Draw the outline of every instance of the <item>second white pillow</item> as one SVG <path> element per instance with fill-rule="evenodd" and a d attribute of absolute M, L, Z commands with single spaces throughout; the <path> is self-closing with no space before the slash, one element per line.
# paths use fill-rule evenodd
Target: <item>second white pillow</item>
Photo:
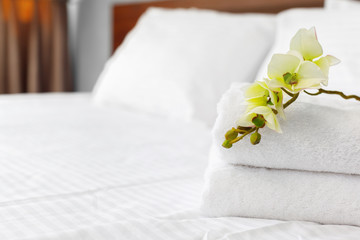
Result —
<path fill-rule="evenodd" d="M 321 9 L 295 9 L 281 12 L 277 17 L 277 26 L 275 43 L 265 60 L 257 75 L 256 79 L 260 81 L 263 77 L 267 77 L 267 67 L 273 54 L 276 53 L 286 53 L 289 49 L 289 44 L 292 37 L 300 28 L 308 28 L 315 26 L 320 44 L 322 45 L 324 51 L 324 55 L 332 55 L 340 59 L 341 63 L 331 68 L 329 74 L 329 85 L 324 89 L 345 91 L 346 94 L 355 94 L 360 95 L 360 43 L 360 16 L 358 11 L 333 11 Z M 338 98 L 338 96 L 321 95 L 319 98 Z"/>
<path fill-rule="evenodd" d="M 170 117 L 174 117 L 180 120 L 201 120 L 211 127 L 216 117 L 216 103 L 232 82 L 252 82 L 260 65 L 272 44 L 275 26 L 274 15 L 256 14 L 237 14 L 219 13 L 214 11 L 193 9 L 187 10 L 182 9 L 170 10 L 152 8 L 143 15 L 135 28 L 107 64 L 94 89 L 94 100 L 101 105 L 115 105 L 138 110 L 145 112 Z"/>

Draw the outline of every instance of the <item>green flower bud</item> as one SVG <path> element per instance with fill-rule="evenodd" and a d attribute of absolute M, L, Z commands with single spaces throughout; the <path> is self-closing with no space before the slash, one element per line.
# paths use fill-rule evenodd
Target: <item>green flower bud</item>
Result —
<path fill-rule="evenodd" d="M 231 141 L 235 139 L 238 135 L 238 133 L 235 128 L 232 128 L 232 129 L 228 131 L 225 135 L 225 139 Z"/>
<path fill-rule="evenodd" d="M 231 148 L 232 146 L 231 142 L 229 140 L 225 140 L 222 145 L 224 148 Z"/>
<path fill-rule="evenodd" d="M 250 140 L 253 145 L 258 145 L 256 144 L 260 143 L 261 139 L 261 135 L 257 132 L 253 133 L 250 137 Z"/>
<path fill-rule="evenodd" d="M 264 115 L 256 115 L 252 120 L 252 124 L 253 122 L 255 126 L 259 128 L 263 128 L 265 125 L 265 120 L 263 116 Z"/>

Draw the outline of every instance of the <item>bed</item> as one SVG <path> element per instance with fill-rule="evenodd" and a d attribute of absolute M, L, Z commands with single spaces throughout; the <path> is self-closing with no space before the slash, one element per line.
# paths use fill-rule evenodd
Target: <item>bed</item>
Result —
<path fill-rule="evenodd" d="M 213 113 L 196 116 L 197 105 L 191 112 L 186 112 L 187 102 L 173 102 L 180 105 L 176 109 L 149 105 L 144 108 L 144 100 L 126 93 L 131 87 L 139 88 L 139 86 L 122 85 L 124 98 L 117 96 L 118 89 L 114 90 L 114 85 L 104 86 L 104 79 L 113 76 L 110 70 L 121 57 L 129 53 L 124 46 L 131 46 L 128 39 L 104 68 L 109 70 L 100 77 L 100 84 L 95 87 L 94 93 L 68 93 L 0 95 L 1 118 L 0 151 L 0 239 L 57 240 L 165 239 L 194 239 L 210 240 L 221 239 L 312 240 L 319 239 L 346 240 L 359 239 L 360 228 L 354 226 L 326 225 L 309 222 L 285 221 L 233 217 L 211 218 L 203 217 L 199 211 L 203 181 L 203 174 L 208 162 L 208 156 L 211 143 L 211 123 L 201 121 L 211 117 Z M 114 6 L 114 49 L 122 42 L 126 33 L 136 22 L 138 16 L 153 3 Z M 192 6 L 228 11 L 242 12 L 247 11 L 262 12 L 266 1 L 223 1 L 229 4 L 212 1 L 195 1 Z M 271 11 L 275 12 L 297 6 L 317 7 L 321 5 L 323 1 L 291 1 L 279 0 Z M 190 1 L 155 2 L 154 6 L 169 7 L 190 7 Z M 146 12 L 148 17 L 158 16 L 160 10 L 155 9 Z M 113 102 L 130 100 L 134 107 L 129 107 L 129 101 L 122 105 Z M 183 96 L 181 92 L 171 92 L 169 97 Z M 124 12 L 130 13 L 129 8 L 136 12 L 127 16 Z M 131 32 L 132 38 L 141 31 Z M 156 104 L 164 102 L 160 96 Z M 155 92 L 154 98 L 164 93 Z M 262 21 L 267 22 L 269 17 L 265 16 Z M 183 85 L 187 92 L 190 85 Z M 164 10 L 166 17 L 171 12 Z M 136 68 L 130 73 L 135 74 Z"/>
<path fill-rule="evenodd" d="M 238 218 L 210 218 L 202 217 L 197 210 L 201 196 L 203 172 L 207 164 L 208 149 L 210 145 L 210 131 L 195 123 L 164 122 L 144 114 L 100 108 L 90 104 L 90 94 L 43 94 L 45 95 L 13 96 L 0 97 L 0 105 L 5 113 L 0 121 L 2 126 L 1 143 L 1 178 L 0 239 L 57 239 L 61 240 L 100 239 L 246 239 L 358 239 L 360 229 L 356 227 L 323 225 L 307 222 L 286 222 L 273 220 Z M 163 136 L 174 129 L 176 137 L 164 142 Z M 195 143 L 187 140 L 200 136 L 203 141 Z M 23 134 L 13 134 L 19 131 Z M 150 134 L 144 138 L 144 133 Z M 24 125 L 24 118 L 28 119 Z"/>

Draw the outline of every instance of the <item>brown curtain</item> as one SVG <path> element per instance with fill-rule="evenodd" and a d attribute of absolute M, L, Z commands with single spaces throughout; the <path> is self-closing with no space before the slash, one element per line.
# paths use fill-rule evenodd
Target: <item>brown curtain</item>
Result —
<path fill-rule="evenodd" d="M 0 0 L 0 93 L 42 92 L 55 91 L 72 91 L 72 81 L 70 71 L 68 44 L 66 0 Z"/>

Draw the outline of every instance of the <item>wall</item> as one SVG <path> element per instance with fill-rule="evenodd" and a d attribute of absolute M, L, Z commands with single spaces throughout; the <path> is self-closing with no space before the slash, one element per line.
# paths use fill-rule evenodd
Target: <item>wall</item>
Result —
<path fill-rule="evenodd" d="M 70 0 L 68 5 L 69 13 L 69 24 L 71 48 L 73 63 L 73 68 L 75 79 L 75 89 L 78 91 L 91 91 L 106 61 L 111 54 L 112 24 L 112 5 L 117 4 L 144 1 L 149 1 L 147 0 Z"/>

